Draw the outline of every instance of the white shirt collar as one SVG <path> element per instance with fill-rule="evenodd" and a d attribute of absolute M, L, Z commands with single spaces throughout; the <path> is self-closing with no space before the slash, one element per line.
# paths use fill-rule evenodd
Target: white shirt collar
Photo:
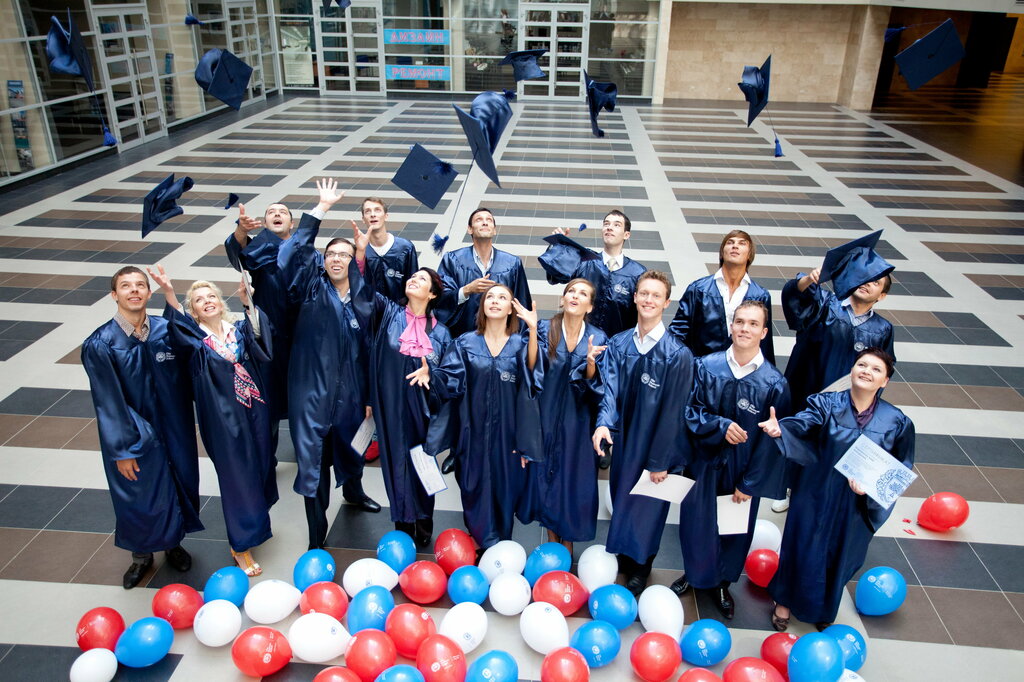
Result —
<path fill-rule="evenodd" d="M 581 324 L 580 330 L 575 340 L 575 345 L 578 345 L 584 337 L 586 330 L 586 324 L 585 322 Z M 562 325 L 562 334 L 563 338 L 568 340 L 569 336 L 568 335 L 566 326 L 563 316 Z"/>
<path fill-rule="evenodd" d="M 719 268 L 717 272 L 713 275 L 714 279 L 723 282 L 725 282 L 724 272 L 723 268 Z M 749 273 L 745 272 L 741 280 L 741 283 L 748 285 L 752 282 L 749 276 Z"/>
<path fill-rule="evenodd" d="M 220 328 L 221 336 L 226 338 L 227 334 L 233 326 L 227 322 L 222 319 L 220 322 L 221 330 Z M 205 324 L 197 321 L 201 329 L 206 332 L 208 336 L 214 335 L 214 331 L 209 327 Z"/>
<path fill-rule="evenodd" d="M 607 267 L 610 260 L 614 258 L 617 264 L 617 269 L 622 267 L 624 265 L 625 255 L 622 253 L 616 256 L 611 255 L 606 251 L 602 249 L 602 260 L 603 264 Z"/>
<path fill-rule="evenodd" d="M 738 361 L 736 360 L 732 345 L 726 350 L 726 356 L 727 362 L 734 376 L 739 379 L 755 372 L 766 361 L 760 349 L 757 354 L 751 361 L 744 365 L 739 365 Z"/>
<path fill-rule="evenodd" d="M 379 247 L 370 242 L 371 247 L 377 255 L 382 257 L 387 254 L 387 253 L 395 243 L 395 239 L 394 234 L 388 233 L 385 243 Z"/>
<path fill-rule="evenodd" d="M 648 334 L 643 337 L 642 344 L 652 346 L 659 342 L 662 337 L 665 333 L 666 329 L 663 322 L 661 320 Z M 641 339 L 639 322 L 634 329 L 633 336 L 634 340 L 639 344 Z"/>
<path fill-rule="evenodd" d="M 842 309 L 847 309 L 852 321 L 856 324 L 865 322 L 874 315 L 873 307 L 871 308 L 865 313 L 858 315 L 854 311 L 852 303 L 852 297 L 848 297 L 840 303 Z"/>

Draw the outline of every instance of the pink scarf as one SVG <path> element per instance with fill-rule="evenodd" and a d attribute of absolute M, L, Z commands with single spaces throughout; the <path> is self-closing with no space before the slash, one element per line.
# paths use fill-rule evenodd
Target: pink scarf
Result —
<path fill-rule="evenodd" d="M 211 334 L 204 339 L 204 343 L 221 357 L 233 363 L 234 373 L 234 386 L 237 401 L 251 409 L 253 399 L 261 403 L 265 402 L 261 397 L 260 391 L 247 371 L 237 360 L 238 344 L 234 326 L 230 326 L 226 335 L 226 339 L 223 343 L 215 335 Z"/>
<path fill-rule="evenodd" d="M 428 356 L 433 350 L 432 344 L 426 330 L 426 316 L 415 315 L 407 306 L 405 313 L 407 326 L 399 338 L 400 344 L 399 353 L 416 358 Z"/>

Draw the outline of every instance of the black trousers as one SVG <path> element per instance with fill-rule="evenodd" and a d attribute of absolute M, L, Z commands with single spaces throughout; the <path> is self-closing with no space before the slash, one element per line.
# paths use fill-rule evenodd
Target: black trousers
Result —
<path fill-rule="evenodd" d="M 325 440 L 321 457 L 319 482 L 315 495 L 311 497 L 304 497 L 304 504 L 309 536 L 309 549 L 323 548 L 327 535 L 329 526 L 327 516 L 333 479 L 332 473 L 334 452 L 332 431 Z M 363 495 L 361 476 L 357 477 L 353 476 L 343 483 L 343 494 L 346 499 L 359 500 Z"/>
<path fill-rule="evenodd" d="M 650 556 L 646 562 L 642 563 L 637 562 L 625 554 L 618 554 L 618 559 L 620 572 L 626 575 L 627 579 L 635 576 L 644 578 L 648 578 L 652 570 L 654 560 L 656 555 Z"/>

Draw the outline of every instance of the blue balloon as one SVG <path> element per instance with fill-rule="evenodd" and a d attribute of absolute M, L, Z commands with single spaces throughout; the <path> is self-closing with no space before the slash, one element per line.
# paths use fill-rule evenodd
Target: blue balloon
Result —
<path fill-rule="evenodd" d="M 622 630 L 632 624 L 636 619 L 638 608 L 636 599 L 624 586 L 616 584 L 608 584 L 600 587 L 591 593 L 588 604 L 591 617 L 595 620 L 602 620 L 609 623 L 618 630 Z"/>
<path fill-rule="evenodd" d="M 482 604 L 489 594 L 489 584 L 485 575 L 477 566 L 467 565 L 456 569 L 449 578 L 447 589 L 448 595 L 454 603 L 471 602 L 478 604 Z"/>
<path fill-rule="evenodd" d="M 204 602 L 208 603 L 214 600 L 221 599 L 229 601 L 241 608 L 250 586 L 249 579 L 243 570 L 237 566 L 228 566 L 215 571 L 207 581 L 203 591 Z"/>
<path fill-rule="evenodd" d="M 324 549 L 313 549 L 302 554 L 296 562 L 293 571 L 293 583 L 300 592 L 304 591 L 311 585 L 317 582 L 332 581 L 336 572 L 335 559 Z"/>
<path fill-rule="evenodd" d="M 530 554 L 525 564 L 524 575 L 532 587 L 542 574 L 554 570 L 569 571 L 572 561 L 572 556 L 568 549 L 560 543 L 549 542 L 536 547 Z"/>
<path fill-rule="evenodd" d="M 416 548 L 413 540 L 406 532 L 394 530 L 382 535 L 376 550 L 378 559 L 386 564 L 399 574 L 408 566 L 416 561 Z"/>
<path fill-rule="evenodd" d="M 129 667 L 140 668 L 151 666 L 165 657 L 170 649 L 174 638 L 173 629 L 169 622 L 161 618 L 153 617 L 145 617 L 131 624 L 120 636 L 116 644 L 114 653 L 119 663 Z"/>
<path fill-rule="evenodd" d="M 816 682 L 837 681 L 844 672 L 844 659 L 843 652 L 835 638 L 822 632 L 817 632 L 804 635 L 795 642 L 790 652 L 788 663 L 789 682 Z"/>
<path fill-rule="evenodd" d="M 376 677 L 375 682 L 425 682 L 423 674 L 416 668 L 407 664 L 399 664 L 391 667 L 383 671 Z"/>
<path fill-rule="evenodd" d="M 519 678 L 518 666 L 514 658 L 504 650 L 492 650 L 483 654 L 470 664 L 464 682 L 516 682 Z"/>
<path fill-rule="evenodd" d="M 618 630 L 608 622 L 599 620 L 593 620 L 582 625 L 573 635 L 570 642 L 570 646 L 582 654 L 590 668 L 598 668 L 610 664 L 620 651 L 621 641 Z"/>
<path fill-rule="evenodd" d="M 855 672 L 861 668 L 866 661 L 867 653 L 866 642 L 862 634 L 856 629 L 850 626 L 841 624 L 834 624 L 826 628 L 823 632 L 835 638 L 843 652 L 845 668 Z"/>
<path fill-rule="evenodd" d="M 896 569 L 885 566 L 879 566 L 866 571 L 858 581 L 855 596 L 855 601 L 858 611 L 865 615 L 875 616 L 886 615 L 895 611 L 901 606 L 907 595 L 907 585 L 905 579 Z"/>
<path fill-rule="evenodd" d="M 693 665 L 703 667 L 715 665 L 725 659 L 731 649 L 732 641 L 731 635 L 727 627 L 718 621 L 711 619 L 700 619 L 691 624 L 683 631 L 680 641 L 680 647 L 684 660 Z"/>
<path fill-rule="evenodd" d="M 390 591 L 381 586 L 369 586 L 358 592 L 353 598 L 349 606 L 347 615 L 349 632 L 353 634 L 359 631 L 369 629 L 385 630 L 385 622 L 388 615 L 395 606 L 394 598 Z"/>

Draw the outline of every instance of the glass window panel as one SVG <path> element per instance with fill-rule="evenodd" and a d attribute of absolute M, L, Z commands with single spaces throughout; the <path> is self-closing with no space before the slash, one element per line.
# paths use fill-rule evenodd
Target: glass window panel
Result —
<path fill-rule="evenodd" d="M 110 79 L 115 79 L 129 77 L 130 75 L 127 59 L 122 59 L 107 64 L 108 74 Z"/>
<path fill-rule="evenodd" d="M 348 41 L 347 37 L 343 36 L 323 36 L 323 48 L 346 48 Z"/>
<path fill-rule="evenodd" d="M 360 69 L 362 64 L 376 64 L 379 60 L 377 52 L 361 52 L 356 54 L 357 67 Z"/>
<path fill-rule="evenodd" d="M 366 19 L 375 20 L 377 17 L 376 9 L 373 7 L 349 7 L 348 10 L 349 17 L 353 19 Z"/>
<path fill-rule="evenodd" d="M 126 47 L 122 38 L 110 38 L 102 41 L 104 54 L 109 58 L 120 56 L 126 54 Z"/>
<path fill-rule="evenodd" d="M 510 87 L 512 80 L 511 74 L 507 72 L 507 67 L 499 66 L 500 58 L 467 58 L 464 63 L 464 82 L 461 87 L 453 82 L 453 88 L 460 90 L 465 90 L 478 92 L 486 90 L 495 90 L 500 91 L 504 88 Z"/>
<path fill-rule="evenodd" d="M 529 95 L 542 96 L 547 95 L 549 91 L 549 87 L 547 84 L 534 82 L 524 83 L 524 94 Z"/>
<path fill-rule="evenodd" d="M 50 165 L 55 161 L 51 157 L 47 139 L 48 122 L 45 117 L 45 108 L 32 110 L 0 116 L 0 177 L 15 175 Z"/>
<path fill-rule="evenodd" d="M 342 77 L 346 78 L 350 76 L 350 67 L 347 65 L 329 65 L 325 64 L 325 71 L 326 77 Z"/>
<path fill-rule="evenodd" d="M 119 33 L 123 32 L 121 17 L 117 15 L 101 15 L 97 18 L 100 29 L 100 32 L 104 34 L 111 33 Z M 81 22 L 76 19 L 76 26 Z"/>
<path fill-rule="evenodd" d="M 583 20 L 583 13 L 578 11 L 559 11 L 557 14 L 557 20 L 559 24 L 570 23 L 581 23 Z"/>
<path fill-rule="evenodd" d="M 626 95 L 650 97 L 652 95 L 654 62 L 628 62 L 616 60 L 601 61 L 590 60 L 587 66 L 589 75 L 595 80 L 616 82 L 619 95 Z"/>
<path fill-rule="evenodd" d="M 374 37 L 353 37 L 353 47 L 358 50 L 370 50 L 377 51 L 379 44 L 378 38 Z"/>
<path fill-rule="evenodd" d="M 348 80 L 326 80 L 326 89 L 329 91 L 351 91 L 351 85 Z"/>
<path fill-rule="evenodd" d="M 145 133 L 148 135 L 152 135 L 157 133 L 161 130 L 161 126 L 159 117 L 154 117 L 145 120 L 144 125 Z"/>
<path fill-rule="evenodd" d="M 128 103 L 116 107 L 115 110 L 118 122 L 120 125 L 133 120 L 138 117 L 136 111 L 133 101 L 129 101 Z"/>
<path fill-rule="evenodd" d="M 51 0 L 47 2 L 41 2 L 37 0 L 16 0 L 14 4 L 18 5 L 25 25 L 28 36 L 46 36 L 51 26 L 51 16 L 56 15 L 64 22 L 67 16 L 67 9 L 71 10 L 72 16 L 80 31 L 85 32 L 91 30 L 85 8 L 85 0 Z"/>
<path fill-rule="evenodd" d="M 133 124 L 120 129 L 118 137 L 122 143 L 125 143 L 133 141 L 139 138 L 138 126 Z"/>
<path fill-rule="evenodd" d="M 352 33 L 369 34 L 377 34 L 377 27 L 376 23 L 360 22 L 352 22 Z"/>
<path fill-rule="evenodd" d="M 127 31 L 146 31 L 146 25 L 144 15 L 140 14 L 126 14 L 124 20 Z"/>
<path fill-rule="evenodd" d="M 134 90 L 130 82 L 123 82 L 112 85 L 110 88 L 115 102 L 128 99 L 134 97 Z"/>
<path fill-rule="evenodd" d="M 360 80 L 356 82 L 356 90 L 364 92 L 379 92 L 381 89 L 379 80 L 364 81 Z"/>
<path fill-rule="evenodd" d="M 555 96 L 580 96 L 580 87 L 577 85 L 567 86 L 569 85 L 556 85 L 555 90 Z"/>
<path fill-rule="evenodd" d="M 154 67 L 151 57 L 147 54 L 144 54 L 135 56 L 135 72 L 137 76 L 140 76 L 153 73 Z"/>
<path fill-rule="evenodd" d="M 591 57 L 615 57 L 631 59 L 654 58 L 657 33 L 657 26 L 650 24 L 624 23 L 611 24 L 594 22 L 591 26 L 589 52 Z"/>
<path fill-rule="evenodd" d="M 345 63 L 348 59 L 348 53 L 339 51 L 324 51 L 324 59 L 325 63 Z"/>
<path fill-rule="evenodd" d="M 514 24 L 500 20 L 486 19 L 465 19 L 462 26 L 463 38 L 463 49 L 466 54 L 475 55 L 502 56 L 515 47 L 516 41 L 516 34 Z M 457 22 L 453 29 L 457 33 L 458 29 Z M 456 53 L 459 51 L 457 46 L 453 46 Z"/>

